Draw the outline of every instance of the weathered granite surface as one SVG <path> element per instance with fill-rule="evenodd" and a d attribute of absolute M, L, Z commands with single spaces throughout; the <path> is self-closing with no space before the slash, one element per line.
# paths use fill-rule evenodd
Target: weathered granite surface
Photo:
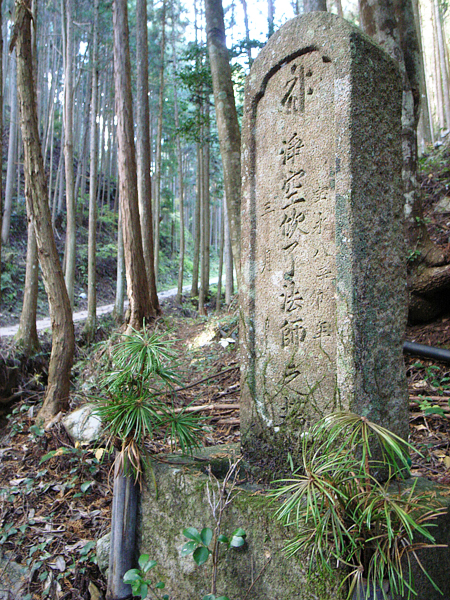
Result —
<path fill-rule="evenodd" d="M 408 434 L 407 399 L 402 350 L 407 311 L 406 284 L 406 260 L 403 231 L 403 207 L 401 173 L 401 84 L 397 64 L 382 50 L 351 24 L 328 13 L 314 12 L 287 22 L 270 40 L 254 62 L 247 81 L 243 129 L 242 267 L 240 339 L 242 372 L 241 429 L 243 448 L 250 459 L 284 464 L 288 449 L 295 456 L 300 436 L 318 418 L 338 408 L 348 408 L 381 424 L 404 437 Z"/>
<path fill-rule="evenodd" d="M 214 472 L 224 478 L 229 462 L 239 449 L 235 446 L 228 445 L 204 449 L 199 455 L 202 460 L 196 461 L 169 456 L 161 463 L 155 463 L 154 472 L 157 484 L 157 494 L 151 476 L 147 476 L 147 484 L 142 493 L 139 523 L 139 553 L 146 553 L 158 562 L 154 581 L 164 581 L 171 600 L 199 600 L 209 592 L 211 568 L 210 562 L 200 567 L 196 566 L 191 556 L 181 557 L 181 549 L 187 540 L 181 533 L 189 525 L 200 529 L 214 526 L 207 490 L 208 476 L 204 473 L 210 463 Z M 253 583 L 248 600 L 341 600 L 336 581 L 325 580 L 314 574 L 309 581 L 307 575 L 307 556 L 286 557 L 282 549 L 294 533 L 282 527 L 273 518 L 274 508 L 267 496 L 269 490 L 259 485 L 245 484 L 246 470 L 243 464 L 237 495 L 225 513 L 222 526 L 222 533 L 230 533 L 240 526 L 247 532 L 246 545 L 241 549 L 222 556 L 219 568 L 218 595 L 226 595 L 232 600 L 244 600 L 246 592 Z M 448 547 L 420 550 L 417 556 L 445 595 L 438 593 L 413 560 L 413 571 L 418 600 L 449 600 L 450 551 Z M 450 514 L 439 517 L 433 530 L 437 543 L 450 544 Z M 450 507 L 449 489 L 425 480 L 419 480 L 418 489 L 430 489 L 440 497 L 444 506 Z M 408 480 L 402 485 L 411 486 L 414 480 Z M 399 595 L 392 600 L 405 600 Z M 178 459 L 178 465 L 169 463 Z M 342 570 L 336 576 L 342 577 Z"/>

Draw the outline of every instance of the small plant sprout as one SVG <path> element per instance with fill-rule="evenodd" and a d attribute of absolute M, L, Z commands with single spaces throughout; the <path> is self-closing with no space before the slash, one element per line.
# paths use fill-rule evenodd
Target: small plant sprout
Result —
<path fill-rule="evenodd" d="M 161 591 L 165 588 L 164 582 L 160 581 L 154 584 L 151 580 L 146 577 L 147 573 L 157 566 L 157 561 L 149 559 L 149 554 L 142 554 L 138 559 L 139 568 L 129 569 L 124 576 L 124 583 L 131 585 L 133 596 L 138 596 L 142 599 L 148 598 L 162 598 L 162 600 L 169 600 L 169 596 L 167 594 L 161 595 Z"/>
<path fill-rule="evenodd" d="M 228 550 L 241 547 L 245 544 L 246 532 L 240 526 L 227 536 L 221 532 L 222 520 L 225 509 L 229 506 L 236 494 L 235 488 L 239 471 L 239 465 L 242 459 L 239 459 L 235 462 L 230 464 L 227 474 L 222 482 L 217 479 L 209 467 L 209 481 L 207 485 L 208 500 L 215 523 L 215 529 L 203 528 L 200 532 L 194 527 L 189 527 L 183 530 L 183 534 L 189 541 L 183 547 L 181 552 L 183 556 L 192 554 L 195 562 L 199 566 L 207 562 L 210 555 L 212 559 L 211 592 L 201 600 L 229 600 L 226 596 L 216 597 L 217 577 L 220 544 Z"/>

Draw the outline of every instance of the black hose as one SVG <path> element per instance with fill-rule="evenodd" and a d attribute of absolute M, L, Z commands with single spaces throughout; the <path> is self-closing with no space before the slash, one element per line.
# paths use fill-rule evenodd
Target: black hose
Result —
<path fill-rule="evenodd" d="M 404 354 L 405 353 L 416 355 L 434 359 L 445 362 L 450 362 L 450 351 L 443 349 L 425 345 L 413 342 L 404 342 L 403 347 Z"/>

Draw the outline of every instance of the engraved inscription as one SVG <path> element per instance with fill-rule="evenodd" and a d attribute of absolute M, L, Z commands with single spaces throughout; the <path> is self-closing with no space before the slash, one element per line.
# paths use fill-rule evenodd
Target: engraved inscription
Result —
<path fill-rule="evenodd" d="M 304 322 L 301 318 L 294 321 L 285 320 L 282 326 L 281 333 L 281 344 L 282 348 L 295 347 L 299 347 L 300 343 L 304 341 L 307 333 L 305 328 L 302 323 Z"/>
<path fill-rule="evenodd" d="M 304 69 L 303 65 L 292 64 L 290 68 L 290 78 L 285 82 L 284 87 L 285 92 L 281 99 L 281 106 L 285 109 L 288 114 L 292 112 L 303 112 L 305 108 L 305 88 Z"/>

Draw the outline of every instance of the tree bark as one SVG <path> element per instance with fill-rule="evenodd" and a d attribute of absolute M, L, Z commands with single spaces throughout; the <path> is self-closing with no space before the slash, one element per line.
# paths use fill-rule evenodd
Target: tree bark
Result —
<path fill-rule="evenodd" d="M 88 240 L 88 313 L 84 329 L 84 333 L 90 343 L 94 338 L 96 326 L 96 239 L 97 217 L 97 188 L 98 166 L 98 129 L 97 125 L 98 105 L 98 71 L 99 67 L 98 62 L 98 34 L 99 0 L 94 0 L 94 16 L 92 50 L 92 73 L 90 125 L 90 168 L 89 191 L 89 215 Z"/>
<path fill-rule="evenodd" d="M 3 38 L 2 15 L 1 1 L 0 3 L 0 156 L 3 156 L 3 58 Z M 3 169 L 0 169 L 0 234 L 2 230 L 2 218 L 3 208 L 2 204 L 3 184 Z M 1 257 L 2 245 L 1 234 L 0 236 L 0 279 L 1 277 Z M 0 302 L 1 300 L 1 284 L 0 286 Z"/>
<path fill-rule="evenodd" d="M 143 320 L 153 318 L 155 314 L 151 307 L 143 254 L 139 215 L 137 184 L 137 171 L 135 154 L 131 88 L 131 70 L 129 48 L 129 37 L 127 7 L 126 0 L 114 0 L 113 7 L 114 49 L 114 78 L 115 82 L 119 175 L 124 243 L 124 253 L 127 278 L 127 288 L 130 305 L 130 318 L 129 325 L 138 330 L 142 328 Z"/>
<path fill-rule="evenodd" d="M 52 351 L 49 364 L 48 385 L 43 405 L 38 414 L 38 419 L 48 421 L 58 412 L 68 406 L 71 367 L 73 362 L 74 342 L 74 331 L 70 304 L 53 235 L 50 212 L 47 200 L 47 187 L 38 130 L 36 100 L 33 79 L 30 0 L 16 0 L 16 7 L 14 31 L 11 45 L 16 47 L 17 65 L 17 81 L 20 111 L 21 128 L 24 147 L 24 167 L 25 177 L 30 194 L 30 209 L 35 229 L 39 258 L 43 274 L 44 283 L 48 297 L 50 314 L 52 325 Z"/>
<path fill-rule="evenodd" d="M 226 306 L 230 305 L 234 289 L 233 266 L 233 256 L 232 252 L 230 231 L 227 211 L 225 211 L 224 216 L 224 240 L 225 248 L 224 250 L 225 254 L 224 258 L 225 266 L 225 273 L 226 277 L 225 282 L 225 302 Z"/>
<path fill-rule="evenodd" d="M 224 173 L 224 183 L 231 236 L 231 241 L 238 282 L 240 281 L 240 221 L 241 187 L 240 131 L 237 117 L 231 73 L 225 35 L 222 0 L 205 0 L 207 31 L 207 40 L 212 76 L 219 141 Z"/>
<path fill-rule="evenodd" d="M 66 192 L 66 245 L 65 278 L 69 298 L 72 309 L 74 304 L 74 290 L 76 255 L 76 209 L 74 193 L 73 139 L 73 0 L 65 0 L 66 45 L 65 50 L 64 79 L 64 120 L 65 138 L 64 149 Z"/>
<path fill-rule="evenodd" d="M 162 134 L 163 116 L 164 94 L 164 64 L 165 42 L 165 24 L 166 0 L 163 0 L 161 25 L 162 27 L 161 37 L 160 60 L 159 88 L 158 111 L 157 137 L 156 146 L 155 169 L 155 201 L 154 240 L 154 247 L 155 275 L 156 281 L 158 280 L 159 264 L 160 236 L 160 229 L 161 179 L 162 155 Z"/>
<path fill-rule="evenodd" d="M 16 344 L 26 356 L 30 356 L 39 349 L 39 342 L 36 324 L 38 289 L 38 252 L 33 222 L 28 210 L 28 237 L 27 246 L 26 269 L 23 302 L 18 331 L 14 338 Z M 27 206 L 31 206 L 31 200 L 27 198 Z M 29 195 L 28 189 L 25 196 Z"/>
<path fill-rule="evenodd" d="M 220 220 L 220 237 L 219 254 L 218 277 L 217 291 L 216 304 L 216 312 L 219 312 L 221 307 L 222 283 L 223 264 L 224 252 L 224 219 L 222 214 L 222 218 Z M 226 208 L 224 205 L 224 211 Z"/>
<path fill-rule="evenodd" d="M 438 0 L 433 0 L 434 10 L 434 14 L 436 26 L 438 55 L 439 59 L 441 79 L 438 79 L 438 84 L 442 86 L 443 106 L 445 117 L 446 130 L 450 129 L 450 95 L 449 88 L 448 67 L 444 45 L 443 26 L 441 13 Z"/>
<path fill-rule="evenodd" d="M 125 275 L 124 252 L 122 222 L 121 210 L 119 205 L 118 224 L 117 255 L 117 265 L 116 288 L 116 293 L 115 304 L 113 314 L 114 319 L 117 325 L 123 324 L 124 308 Z"/>
<path fill-rule="evenodd" d="M 420 261 L 428 265 L 439 265 L 444 261 L 444 255 L 430 240 L 424 220 L 422 203 L 417 182 L 417 128 L 420 105 L 420 70 L 418 66 L 421 60 L 412 4 L 412 0 L 359 0 L 361 25 L 364 31 L 386 50 L 391 57 L 398 61 L 403 83 L 402 131 L 403 145 L 403 180 L 405 207 L 406 239 L 410 250 L 420 250 Z"/>
<path fill-rule="evenodd" d="M 197 157 L 196 196 L 194 214 L 194 249 L 192 275 L 191 296 L 194 297 L 198 296 L 199 292 L 198 280 L 201 248 L 201 226 L 202 204 L 202 145 L 198 140 L 196 146 L 197 151 L 196 155 Z M 199 105 L 198 109 L 199 113 L 201 109 Z"/>
<path fill-rule="evenodd" d="M 303 3 L 304 9 L 304 13 L 307 13 L 315 11 L 327 11 L 327 9 L 326 0 L 304 0 Z"/>
<path fill-rule="evenodd" d="M 174 108 L 174 114 L 176 133 L 177 165 L 179 188 L 179 204 L 180 236 L 179 260 L 176 302 L 181 305 L 182 300 L 182 294 L 184 269 L 185 247 L 185 232 L 184 209 L 184 193 L 183 170 L 183 158 L 181 144 L 181 137 L 179 131 L 180 124 L 179 121 L 178 100 L 177 87 L 175 76 L 177 69 L 176 38 L 174 11 L 174 3 L 172 0 L 172 49 L 174 73 L 173 80 Z"/>
<path fill-rule="evenodd" d="M 150 300 L 153 311 L 157 314 L 161 313 L 156 287 L 153 232 L 152 199 L 151 186 L 150 145 L 148 86 L 148 58 L 147 15 L 147 0 L 136 0 L 136 51 L 137 73 L 137 129 L 136 133 L 137 143 L 137 172 L 139 207 L 144 258 L 150 295 Z"/>
<path fill-rule="evenodd" d="M 9 133 L 8 156 L 5 193 L 4 210 L 2 224 L 2 244 L 9 245 L 10 222 L 12 210 L 12 202 L 14 187 L 14 183 L 18 168 L 16 163 L 17 151 L 18 124 L 17 121 L 17 86 L 16 63 L 16 55 L 14 51 L 11 55 L 11 77 L 10 100 L 10 122 Z"/>

